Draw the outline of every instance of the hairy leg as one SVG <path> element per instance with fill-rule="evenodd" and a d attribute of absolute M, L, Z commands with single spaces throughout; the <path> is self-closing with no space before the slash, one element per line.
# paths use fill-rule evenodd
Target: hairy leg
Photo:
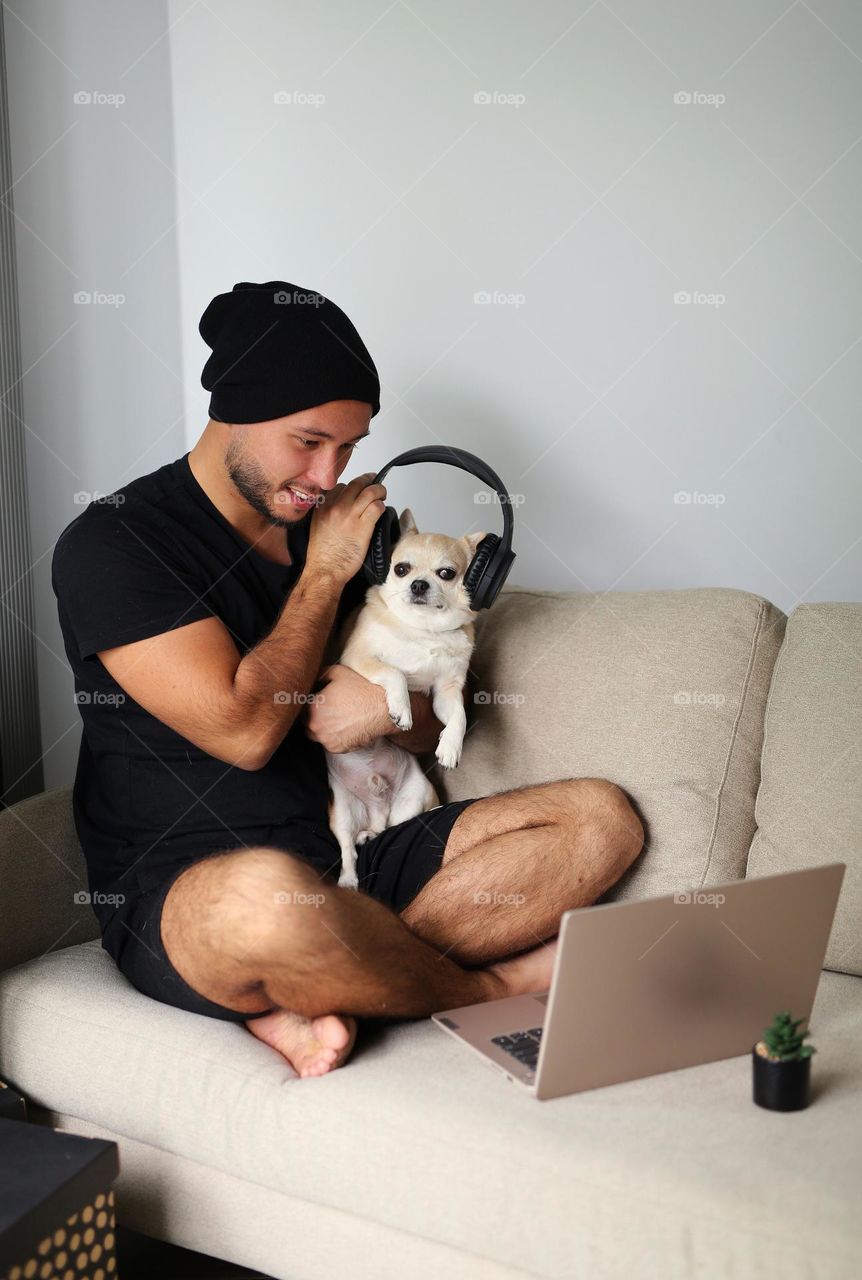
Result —
<path fill-rule="evenodd" d="M 251 1014 L 273 1007 L 311 1020 L 337 1014 L 418 1018 L 440 1009 L 548 987 L 553 956 L 527 956 L 482 970 L 463 968 L 411 932 L 397 914 L 371 897 L 324 882 L 306 862 L 281 850 L 260 848 L 230 852 L 196 863 L 179 876 L 168 895 L 162 917 L 162 940 L 172 964 L 195 991 L 216 1002 Z M 246 1024 L 254 1031 L 266 1018 Z"/>
<path fill-rule="evenodd" d="M 440 869 L 401 913 L 401 918 L 413 932 L 462 965 L 479 965 L 511 955 L 556 935 L 563 911 L 593 903 L 614 884 L 642 851 L 644 830 L 623 790 L 604 779 L 576 778 L 525 787 L 479 799 L 460 814 L 452 827 Z"/>

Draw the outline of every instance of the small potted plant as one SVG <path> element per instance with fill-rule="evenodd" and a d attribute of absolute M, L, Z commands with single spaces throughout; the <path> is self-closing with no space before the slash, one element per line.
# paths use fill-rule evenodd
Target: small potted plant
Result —
<path fill-rule="evenodd" d="M 798 1032 L 798 1028 L 805 1019 L 792 1020 L 789 1012 L 777 1013 L 768 1029 L 764 1030 L 763 1039 L 757 1042 L 752 1051 L 753 1069 L 753 1100 L 759 1106 L 776 1111 L 793 1111 L 806 1108 L 809 1100 L 810 1056 L 816 1051 L 812 1046 L 802 1044 L 811 1031 Z"/>

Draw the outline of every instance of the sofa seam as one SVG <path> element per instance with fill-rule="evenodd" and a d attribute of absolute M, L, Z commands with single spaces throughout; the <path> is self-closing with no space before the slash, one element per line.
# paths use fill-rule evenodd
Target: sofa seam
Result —
<path fill-rule="evenodd" d="M 748 665 L 743 684 L 738 710 L 732 728 L 725 758 L 724 767 L 716 798 L 715 814 L 708 847 L 706 862 L 699 887 L 703 887 L 707 882 L 719 831 L 722 813 L 722 804 L 734 749 L 739 735 L 739 726 L 745 709 L 754 669 L 758 643 L 762 632 L 762 627 L 766 612 L 766 605 L 762 600 L 758 605 L 758 610 L 751 642 Z"/>
<path fill-rule="evenodd" d="M 755 829 L 746 854 L 745 874 L 747 878 L 753 844 L 761 830 L 758 814 L 758 805 L 763 782 L 763 762 L 766 757 L 770 717 L 772 710 L 772 695 L 778 681 L 781 666 L 785 663 L 790 641 L 790 619 L 788 616 L 781 646 L 773 670 L 765 706 L 758 786 L 754 804 Z"/>

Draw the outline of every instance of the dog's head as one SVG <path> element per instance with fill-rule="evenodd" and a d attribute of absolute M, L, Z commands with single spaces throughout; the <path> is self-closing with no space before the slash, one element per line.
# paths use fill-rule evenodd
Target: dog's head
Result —
<path fill-rule="evenodd" d="M 399 518 L 401 536 L 393 549 L 387 578 L 380 588 L 380 597 L 401 621 L 412 628 L 432 632 L 455 630 L 475 619 L 469 596 L 463 585 L 464 574 L 485 534 L 472 532 L 457 540 L 441 534 L 419 533 L 410 509 L 404 509 Z"/>

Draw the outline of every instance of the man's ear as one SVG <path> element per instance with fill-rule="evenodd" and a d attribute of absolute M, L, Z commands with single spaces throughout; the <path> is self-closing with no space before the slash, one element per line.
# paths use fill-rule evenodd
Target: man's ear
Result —
<path fill-rule="evenodd" d="M 399 523 L 400 535 L 403 536 L 411 532 L 417 533 L 418 531 L 412 511 L 406 507 L 402 512 L 399 518 Z"/>
<path fill-rule="evenodd" d="M 485 538 L 486 533 L 482 532 L 465 534 L 461 541 L 464 543 L 468 550 L 468 558 L 472 559 L 480 542 Z"/>

